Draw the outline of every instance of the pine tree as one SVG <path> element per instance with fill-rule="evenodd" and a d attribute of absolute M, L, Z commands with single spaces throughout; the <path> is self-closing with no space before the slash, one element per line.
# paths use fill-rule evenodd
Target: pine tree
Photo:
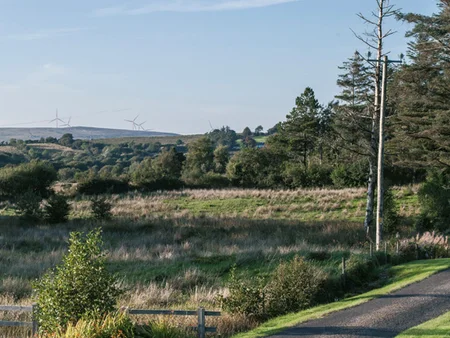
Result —
<path fill-rule="evenodd" d="M 450 0 L 440 0 L 438 7 L 440 11 L 436 14 L 429 16 L 414 14 L 404 14 L 400 17 L 407 22 L 416 25 L 407 35 L 414 39 L 410 44 L 408 55 L 411 60 L 410 64 L 404 65 L 398 73 L 395 82 L 395 100 L 398 111 L 395 126 L 396 136 L 393 142 L 398 155 L 401 159 L 410 165 L 428 166 L 450 169 L 450 12 Z"/>
<path fill-rule="evenodd" d="M 298 97 L 296 99 L 296 104 L 291 113 L 286 116 L 286 120 L 282 125 L 280 136 L 286 141 L 290 157 L 296 159 L 300 159 L 306 169 L 308 166 L 308 158 L 315 149 L 319 135 L 320 127 L 320 118 L 323 108 L 319 103 L 312 88 L 307 87 L 303 93 Z"/>

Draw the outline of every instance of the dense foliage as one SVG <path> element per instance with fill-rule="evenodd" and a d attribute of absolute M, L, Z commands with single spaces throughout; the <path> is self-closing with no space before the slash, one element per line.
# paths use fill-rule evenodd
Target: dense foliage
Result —
<path fill-rule="evenodd" d="M 34 284 L 34 289 L 38 306 L 36 317 L 41 331 L 52 333 L 61 327 L 65 327 L 69 323 L 75 324 L 80 318 L 100 318 L 107 313 L 113 311 L 116 304 L 116 300 L 120 292 L 116 285 L 116 280 L 106 269 L 105 258 L 102 252 L 101 230 L 93 230 L 85 236 L 78 232 L 71 233 L 69 241 L 69 249 L 62 262 L 56 269 L 48 272 Z"/>

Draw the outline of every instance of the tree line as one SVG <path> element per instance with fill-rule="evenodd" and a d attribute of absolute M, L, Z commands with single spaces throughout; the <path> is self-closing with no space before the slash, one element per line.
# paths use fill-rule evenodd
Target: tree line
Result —
<path fill-rule="evenodd" d="M 127 143 L 114 146 L 73 139 L 69 133 L 59 140 L 50 140 L 77 150 L 74 154 L 57 153 L 30 148 L 26 142 L 15 140 L 9 144 L 25 150 L 24 160 L 50 160 L 58 172 L 60 181 L 78 181 L 80 192 L 89 194 L 126 191 L 130 189 L 151 190 L 190 188 L 212 188 L 235 187 L 254 188 L 367 187 L 367 206 L 365 226 L 372 225 L 376 179 L 375 175 L 380 113 L 381 79 L 381 62 L 370 63 L 358 51 L 339 66 L 341 72 L 337 80 L 340 91 L 330 102 L 322 103 L 318 101 L 312 88 L 308 87 L 296 98 L 292 109 L 285 118 L 265 133 L 260 125 L 253 132 L 247 126 L 240 135 L 227 126 L 212 130 L 203 137 L 186 145 L 181 142 L 173 145 Z M 392 33 L 384 27 L 386 19 L 395 15 L 397 19 L 413 25 L 407 36 L 410 40 L 406 63 L 388 68 L 386 155 L 385 177 L 388 185 L 399 185 L 424 182 L 428 174 L 428 183 L 438 188 L 440 196 L 448 196 L 450 160 L 449 72 L 450 68 L 450 0 L 440 0 L 435 14 L 429 16 L 411 13 L 401 13 L 386 0 L 375 0 L 378 7 L 374 20 L 361 16 L 375 28 L 365 42 L 374 49 L 375 61 L 387 53 L 383 48 L 385 40 Z M 0 160 L 16 164 L 21 161 L 19 155 L 9 158 L 2 156 Z M 266 136 L 264 147 L 258 146 L 255 136 Z"/>

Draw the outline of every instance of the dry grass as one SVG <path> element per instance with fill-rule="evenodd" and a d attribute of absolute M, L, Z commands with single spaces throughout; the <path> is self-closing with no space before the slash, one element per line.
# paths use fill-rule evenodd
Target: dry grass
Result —
<path fill-rule="evenodd" d="M 21 151 L 16 148 L 17 147 L 11 146 L 0 146 L 0 153 L 17 154 L 21 154 Z"/>
<path fill-rule="evenodd" d="M 290 258 L 296 254 L 305 255 L 310 252 L 327 250 L 338 257 L 344 252 L 362 252 L 366 240 L 361 221 L 365 210 L 364 189 L 324 190 L 287 190 L 283 191 L 230 189 L 226 190 L 190 190 L 171 192 L 160 192 L 146 195 L 133 193 L 121 196 L 110 196 L 109 200 L 113 205 L 114 220 L 100 224 L 90 220 L 90 203 L 83 199 L 72 202 L 72 220 L 67 224 L 55 226 L 21 226 L 15 218 L 0 217 L 0 304 L 31 304 L 31 281 L 42 275 L 44 271 L 58 263 L 66 249 L 69 232 L 76 230 L 86 231 L 102 224 L 104 231 L 103 237 L 110 269 L 118 275 L 125 292 L 119 301 L 119 305 L 135 308 L 155 308 L 194 309 L 201 306 L 211 309 L 221 309 L 216 300 L 218 294 L 227 294 L 226 281 L 231 267 L 236 264 L 238 273 L 244 276 L 266 276 L 281 260 Z M 233 316 L 223 316 L 219 319 L 211 319 L 225 337 L 230 333 L 250 328 L 255 324 L 244 318 Z M 404 201 L 406 214 L 418 209 L 412 203 L 415 194 L 400 189 L 396 192 Z M 1 329 L 0 336 L 6 332 Z"/>
<path fill-rule="evenodd" d="M 45 150 L 49 150 L 67 152 L 75 153 L 79 153 L 82 151 L 78 150 L 75 150 L 69 147 L 68 147 L 53 143 L 31 143 L 27 145 L 29 146 L 38 149 Z"/>

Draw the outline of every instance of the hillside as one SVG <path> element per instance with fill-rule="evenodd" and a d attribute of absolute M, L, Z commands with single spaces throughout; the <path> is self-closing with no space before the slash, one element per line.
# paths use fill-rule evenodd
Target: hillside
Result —
<path fill-rule="evenodd" d="M 42 137 L 44 138 L 51 137 L 58 138 L 67 133 L 71 133 L 75 139 L 105 139 L 131 137 L 148 137 L 175 136 L 178 134 L 166 132 L 146 131 L 125 130 L 119 129 L 98 128 L 90 127 L 71 127 L 69 128 L 0 128 L 0 141 L 8 141 L 13 138 L 24 140 L 30 140 L 28 139 L 38 140 Z"/>

